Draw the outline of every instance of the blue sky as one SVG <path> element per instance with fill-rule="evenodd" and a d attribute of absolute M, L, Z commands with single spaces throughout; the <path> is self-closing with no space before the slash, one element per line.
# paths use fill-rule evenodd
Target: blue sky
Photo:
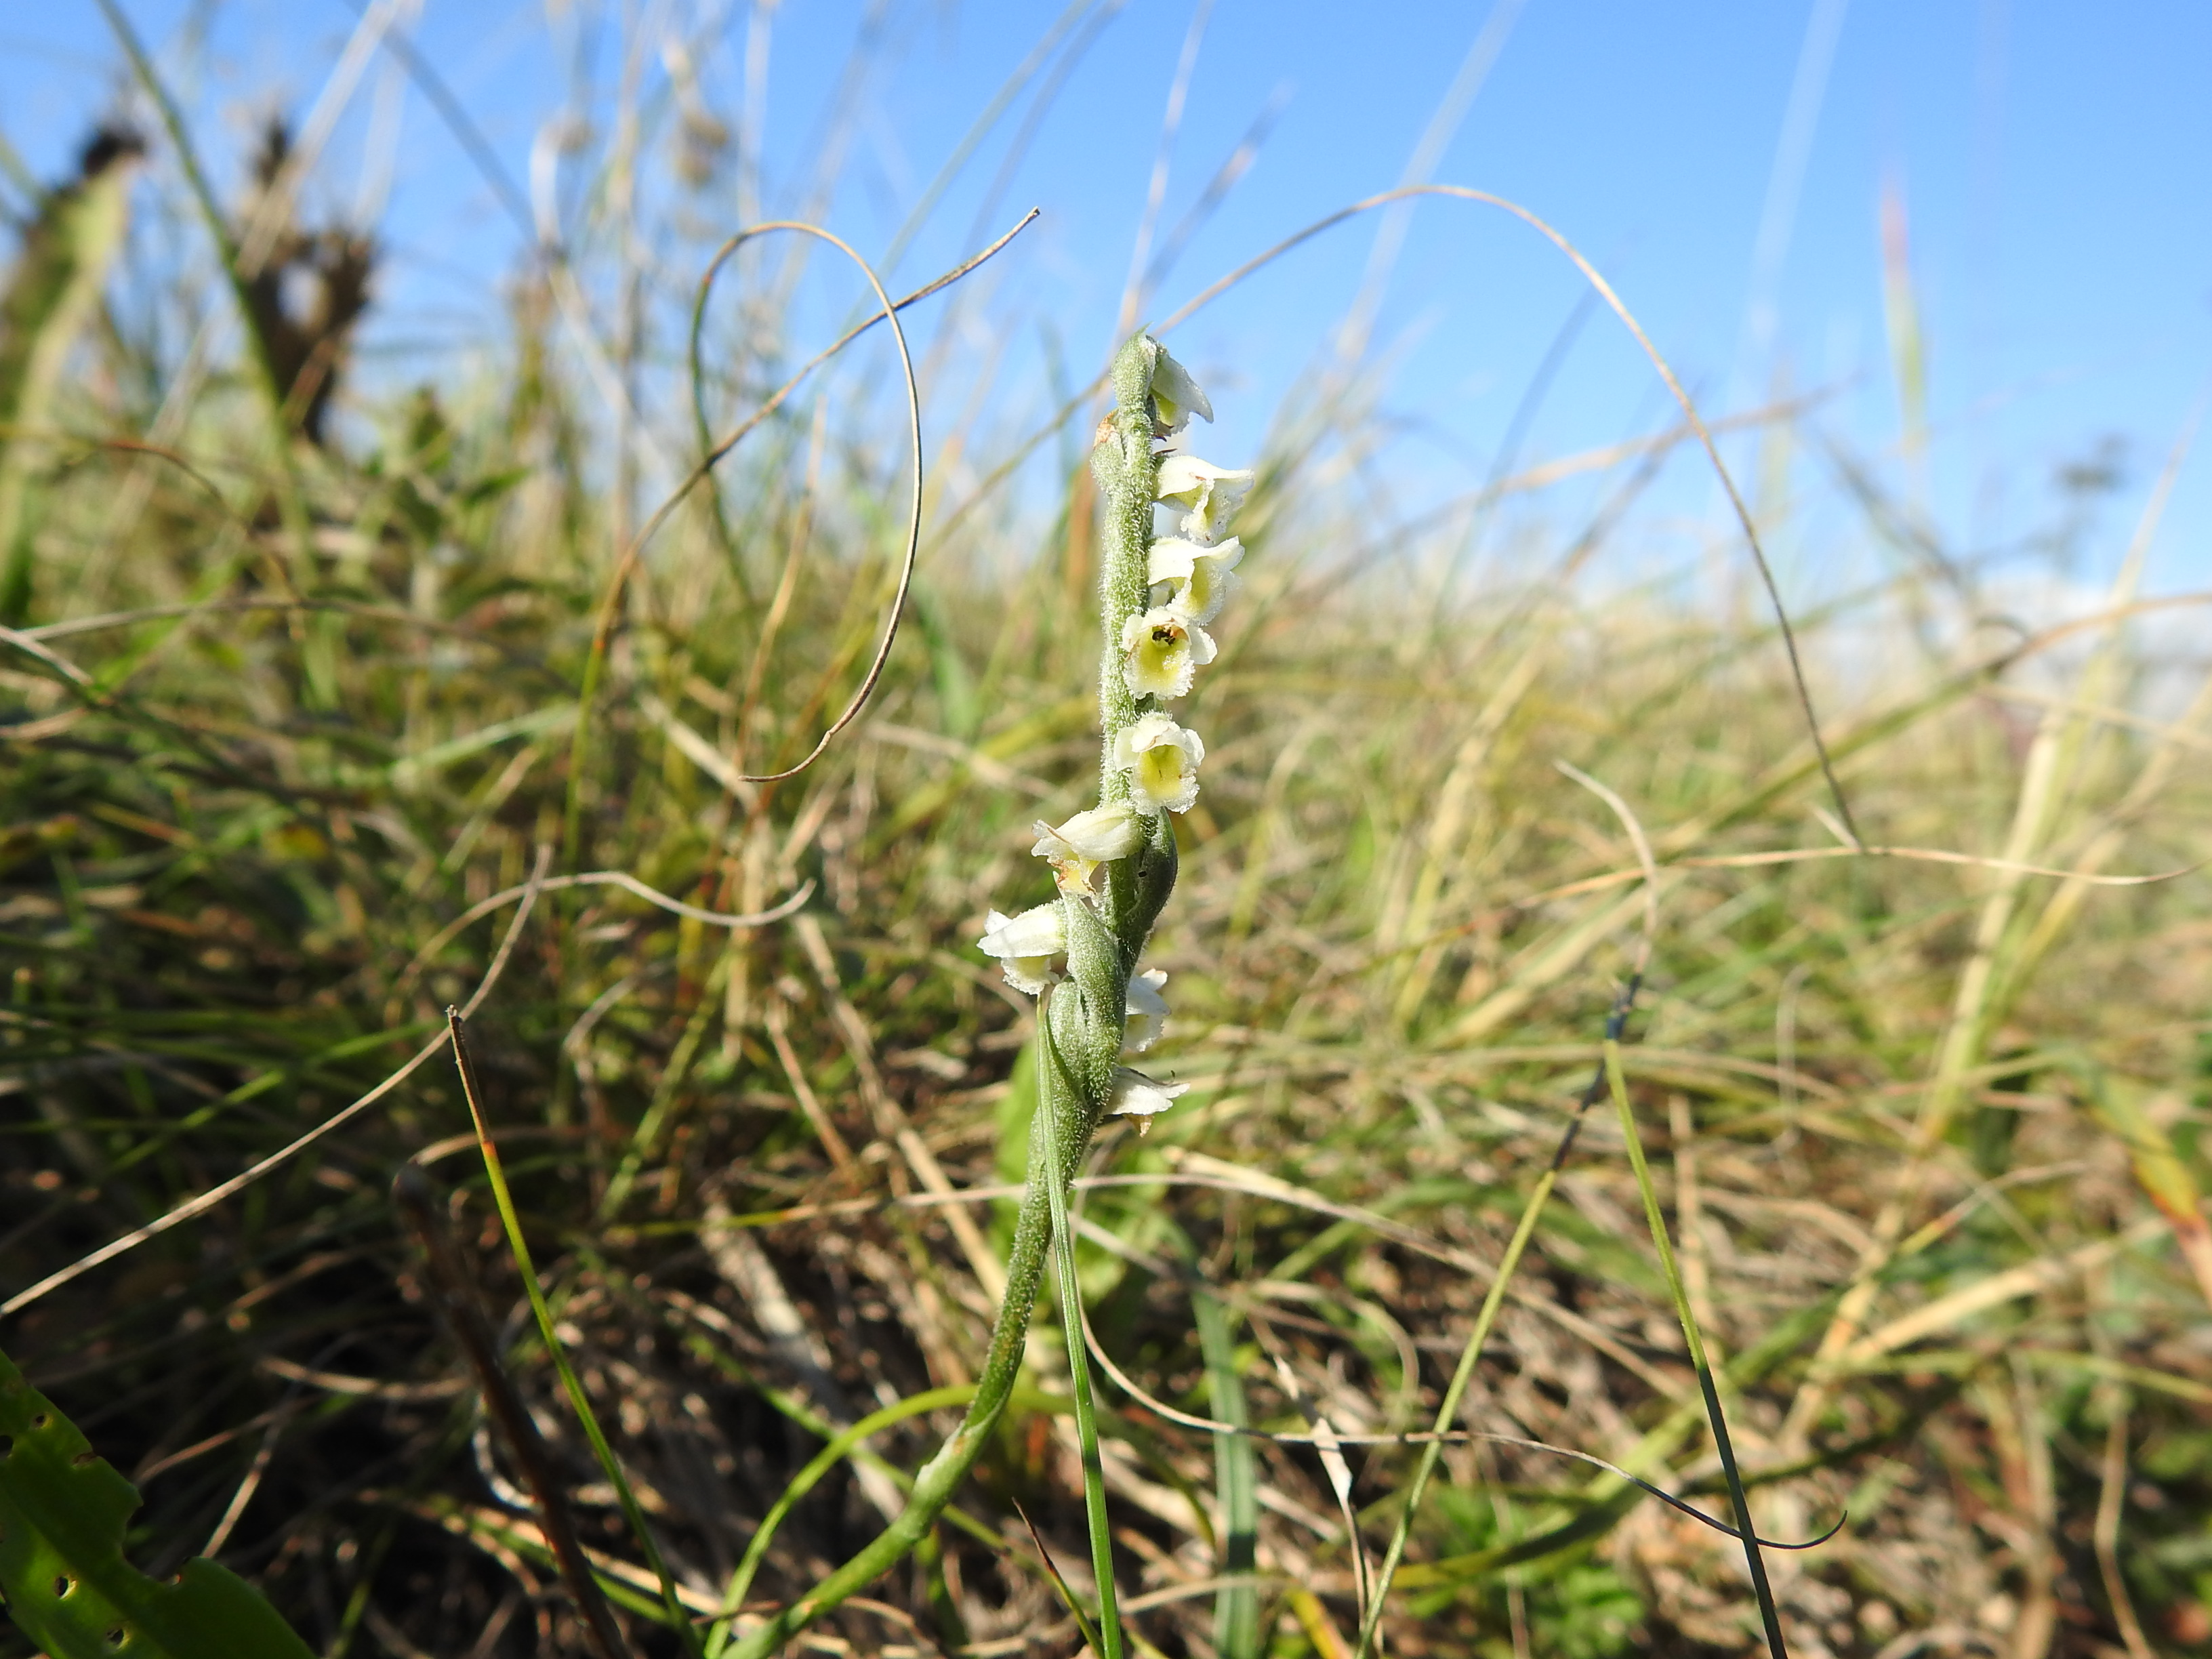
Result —
<path fill-rule="evenodd" d="M 2108 569 L 2154 472 L 2212 371 L 2212 231 L 2204 175 L 2212 155 L 2212 9 L 2180 3 L 2063 6 L 2046 0 L 1860 0 L 1658 5 L 1577 0 L 1431 4 L 1218 0 L 1200 42 L 1162 215 L 1171 226 L 1272 100 L 1276 118 L 1255 165 L 1190 240 L 1152 314 L 1315 216 L 1400 180 L 1480 38 L 1490 64 L 1430 175 L 1506 194 L 1552 220 L 1609 273 L 1662 348 L 1716 413 L 1761 399 L 1782 372 L 1793 389 L 1832 388 L 1820 420 L 1900 490 L 1919 488 L 1899 449 L 1901 403 L 1885 333 L 1878 208 L 1886 183 L 1904 206 L 1928 365 L 1927 511 L 1960 550 L 2007 547 L 2056 517 L 2057 470 L 2117 441 L 2125 483 L 2091 521 L 2071 574 Z M 1431 204 L 1412 216 L 1374 336 L 1398 364 L 1382 406 L 1404 432 L 1382 465 L 1410 501 L 1480 482 L 1533 372 L 1578 298 L 1572 271 L 1525 230 L 1486 211 Z M 1169 91 L 1194 18 L 1190 0 L 1133 0 L 1071 36 L 1086 40 L 988 217 L 994 231 L 1034 204 L 1045 216 L 1006 262 L 994 301 L 1051 328 L 1085 371 L 1108 349 Z M 495 319 L 522 239 L 436 112 L 380 58 L 362 79 L 316 186 L 325 204 L 350 204 L 377 176 L 378 132 L 398 135 L 385 225 L 392 252 L 378 326 L 386 373 L 416 374 Z M 627 5 L 426 0 L 408 28 L 521 181 L 540 126 L 574 100 L 605 118 L 629 15 L 694 43 L 702 97 L 734 128 L 747 120 L 744 60 L 757 15 L 745 0 L 628 0 Z M 885 6 L 852 150 L 825 220 L 874 256 L 994 92 L 1062 13 L 1057 0 L 917 0 Z M 344 0 L 121 0 L 176 85 L 219 179 L 232 180 L 252 112 L 313 100 L 356 21 Z M 1213 307 L 1179 337 L 1178 354 L 1213 372 L 1224 420 L 1206 449 L 1227 460 L 1250 451 L 1279 397 L 1326 348 L 1371 264 L 1379 221 L 1370 217 L 1302 250 Z M 53 176 L 118 86 L 118 58 L 95 5 L 61 0 L 0 18 L 0 131 L 41 175 Z M 769 15 L 765 207 L 793 211 L 867 7 L 850 0 L 787 0 Z M 1581 331 L 1524 446 L 1531 460 L 1615 441 L 1662 418 L 1651 377 L 1615 325 L 1599 317 Z M 1804 592 L 1867 571 L 1866 540 L 1817 457 L 1799 457 L 1791 580 Z M 1015 102 L 899 268 L 911 280 L 957 259 L 1030 104 Z M 2212 586 L 2212 490 L 2195 463 L 2175 498 L 2153 568 L 2160 587 Z M 1714 520 L 1711 486 L 1679 463 L 1651 506 L 1686 536 Z M 727 193 L 688 204 L 703 235 L 736 222 Z M 1772 325 L 1752 320 L 1762 246 Z M 704 242 L 665 249 L 672 269 L 703 259 Z M 656 55 L 642 66 L 648 92 L 667 83 Z M 838 308 L 854 289 L 823 269 Z"/>

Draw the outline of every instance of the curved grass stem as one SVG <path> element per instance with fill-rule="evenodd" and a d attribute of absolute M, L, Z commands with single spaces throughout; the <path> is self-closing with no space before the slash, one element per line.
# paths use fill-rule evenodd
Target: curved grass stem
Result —
<path fill-rule="evenodd" d="M 918 1414 L 972 1401 L 977 1390 L 972 1384 L 928 1390 L 871 1414 L 836 1436 L 794 1476 L 760 1523 L 725 1589 L 722 1616 L 711 1629 L 706 1646 L 708 1659 L 716 1659 L 728 1642 L 726 1620 L 733 1620 L 777 1530 L 788 1513 L 834 1467 L 854 1451 L 869 1437 Z"/>

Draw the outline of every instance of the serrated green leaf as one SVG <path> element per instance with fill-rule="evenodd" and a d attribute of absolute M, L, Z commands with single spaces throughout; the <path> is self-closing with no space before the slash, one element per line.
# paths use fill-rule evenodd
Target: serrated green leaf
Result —
<path fill-rule="evenodd" d="M 256 1590 L 214 1561 L 195 1557 L 171 1583 L 160 1583 L 134 1568 L 122 1554 L 125 1524 L 141 1501 L 135 1487 L 94 1451 L 84 1436 L 0 1352 L 0 1583 L 9 1619 L 53 1659 L 313 1659 L 310 1650 Z"/>

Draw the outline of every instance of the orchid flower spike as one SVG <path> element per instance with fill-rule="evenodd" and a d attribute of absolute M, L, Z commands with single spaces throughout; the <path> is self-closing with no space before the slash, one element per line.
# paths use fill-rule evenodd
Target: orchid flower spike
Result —
<path fill-rule="evenodd" d="M 1184 368 L 1161 346 L 1152 371 L 1151 391 L 1157 427 L 1161 436 L 1172 437 L 1183 430 L 1194 413 L 1212 423 L 1214 416 L 1211 403 Z"/>
<path fill-rule="evenodd" d="M 1128 856 L 1141 842 L 1141 832 L 1132 808 L 1120 802 L 1080 811 L 1055 829 L 1042 819 L 1032 825 L 1037 838 L 1031 852 L 1052 864 L 1060 891 L 1089 894 L 1096 871 L 1101 865 Z"/>
<path fill-rule="evenodd" d="M 1237 579 L 1232 573 L 1243 556 L 1241 541 L 1232 537 L 1217 545 L 1204 545 L 1182 538 L 1166 538 L 1153 541 L 1148 551 L 1148 582 L 1173 584 L 1166 608 L 1200 625 L 1212 622 L 1218 614 L 1237 586 Z"/>
<path fill-rule="evenodd" d="M 1193 684 L 1196 668 L 1213 661 L 1218 651 L 1213 640 L 1195 620 L 1170 607 L 1154 607 L 1126 618 L 1120 640 L 1125 654 L 1122 674 L 1131 694 L 1170 698 L 1185 696 Z"/>
<path fill-rule="evenodd" d="M 1134 1116 L 1140 1136 L 1148 1129 L 1150 1118 L 1169 1109 L 1190 1086 L 1188 1083 L 1160 1084 L 1130 1068 L 1115 1067 L 1106 1107 L 1109 1115 Z"/>
<path fill-rule="evenodd" d="M 1198 734 L 1182 727 L 1164 713 L 1144 714 L 1114 735 L 1113 764 L 1129 775 L 1131 801 L 1138 811 L 1154 817 L 1162 811 L 1185 812 L 1195 803 L 1199 792 L 1198 769 L 1205 756 L 1205 746 Z"/>
<path fill-rule="evenodd" d="M 1158 471 L 1158 499 L 1188 509 L 1181 521 L 1182 534 L 1189 540 L 1206 546 L 1218 541 L 1252 487 L 1255 475 L 1251 470 L 1225 470 L 1191 455 L 1177 453 L 1164 457 Z"/>
<path fill-rule="evenodd" d="M 1015 988 L 1032 995 L 1042 994 L 1052 980 L 1054 960 L 1066 947 L 1065 921 L 1059 902 L 1052 902 L 1009 917 L 994 909 L 988 913 L 986 932 L 977 944 L 984 953 L 1000 959 L 1006 981 Z"/>
<path fill-rule="evenodd" d="M 1123 1054 L 1141 1054 L 1162 1037 L 1169 1009 L 1162 993 L 1168 976 L 1164 970 L 1154 969 L 1133 976 L 1127 982 Z"/>

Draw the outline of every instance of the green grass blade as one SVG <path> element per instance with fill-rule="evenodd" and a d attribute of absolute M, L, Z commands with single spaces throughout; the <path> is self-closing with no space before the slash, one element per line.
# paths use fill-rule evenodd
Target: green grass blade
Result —
<path fill-rule="evenodd" d="M 1529 1196 L 1481 1307 L 1437 1414 L 1433 1427 L 1438 1435 L 1450 1431 L 1482 1350 L 1503 1304 L 1505 1294 L 1557 1180 L 1558 1161 L 1542 1175 Z M 1424 1445 L 1382 1563 L 1376 1576 L 1374 1595 L 1356 1647 L 1354 1659 L 1363 1659 L 1374 1650 L 1391 1584 L 1401 1565 L 1416 1514 L 1441 1456 L 1442 1442 L 1433 1440 Z"/>
<path fill-rule="evenodd" d="M 1551 1158 L 1525 1203 L 1433 1422 L 1434 1431 L 1440 1436 L 1450 1431 L 1505 1295 L 1580 1131 L 1583 1119 L 1602 1091 L 1605 1070 L 1602 1066 L 1582 1095 Z M 1373 1595 L 1355 1648 L 1354 1659 L 1364 1659 L 1376 1646 L 1390 1589 L 1400 1570 L 1419 1508 L 1442 1455 L 1441 1439 L 1425 1444 L 1382 1563 L 1375 1577 Z M 1605 1043 L 1616 1047 L 1633 1006 L 1642 979 L 1633 975 L 1618 994 L 1605 1025 Z"/>
<path fill-rule="evenodd" d="M 1650 1231 L 1700 1388 L 1717 1450 L 1728 1486 L 1768 1648 L 1772 1659 L 1788 1659 L 1776 1606 L 1711 1366 L 1669 1238 L 1645 1158 L 1622 1070 L 1618 1037 L 1609 1035 L 1605 1045 L 1605 1070 Z"/>
<path fill-rule="evenodd" d="M 123 10 L 113 0 L 96 0 L 101 12 L 124 52 L 143 92 L 155 107 L 179 167 L 204 223 L 248 339 L 276 460 L 278 501 L 289 535 L 295 541 L 303 572 L 310 569 L 311 524 L 284 413 L 288 391 L 259 321 L 240 260 L 240 250 L 185 126 L 183 113 Z"/>
<path fill-rule="evenodd" d="M 704 1659 L 699 1639 L 639 1504 L 556 1334 L 555 1319 L 541 1289 L 495 1146 L 488 1133 L 481 1106 L 482 1097 L 459 1012 L 455 1009 L 448 1016 L 457 1067 L 502 1226 L 549 1355 L 599 1464 L 616 1492 L 627 1521 L 658 1581 L 665 1613 L 690 1659 Z"/>
<path fill-rule="evenodd" d="M 4 1590 L 8 1614 L 24 1635 L 57 1659 L 311 1659 L 311 1650 L 258 1591 L 210 1559 L 194 1558 L 173 1583 L 161 1583 L 135 1569 L 122 1554 L 125 1524 L 140 1503 L 137 1490 L 93 1452 L 84 1435 L 0 1352 L 0 1590 Z"/>
<path fill-rule="evenodd" d="M 30 613 L 33 539 L 38 511 L 33 443 L 26 438 L 51 422 L 52 401 L 70 353 L 95 308 L 127 225 L 137 143 L 104 136 L 87 152 L 80 178 L 42 198 L 37 218 L 23 231 L 21 250 L 0 298 L 0 623 L 20 627 Z"/>
<path fill-rule="evenodd" d="M 1217 1488 L 1223 1524 L 1218 1571 L 1222 1577 L 1247 1581 L 1225 1584 L 1217 1594 L 1215 1644 L 1221 1659 L 1254 1659 L 1260 1650 L 1258 1587 L 1249 1580 L 1255 1570 L 1259 1514 L 1256 1450 L 1251 1440 L 1242 1434 L 1215 1433 Z M 1194 1287 L 1193 1312 L 1206 1370 L 1212 1415 L 1219 1421 L 1243 1426 L 1249 1423 L 1248 1402 L 1236 1364 L 1234 1335 L 1225 1308 L 1208 1290 Z"/>
<path fill-rule="evenodd" d="M 726 981 L 729 958 L 726 953 L 709 976 L 697 1006 L 681 1034 L 645 1113 L 599 1207 L 599 1219 L 603 1224 L 617 1217 L 635 1186 L 650 1153 L 656 1148 L 674 1111 L 679 1094 L 714 1018 L 720 1011 L 721 988 Z"/>

